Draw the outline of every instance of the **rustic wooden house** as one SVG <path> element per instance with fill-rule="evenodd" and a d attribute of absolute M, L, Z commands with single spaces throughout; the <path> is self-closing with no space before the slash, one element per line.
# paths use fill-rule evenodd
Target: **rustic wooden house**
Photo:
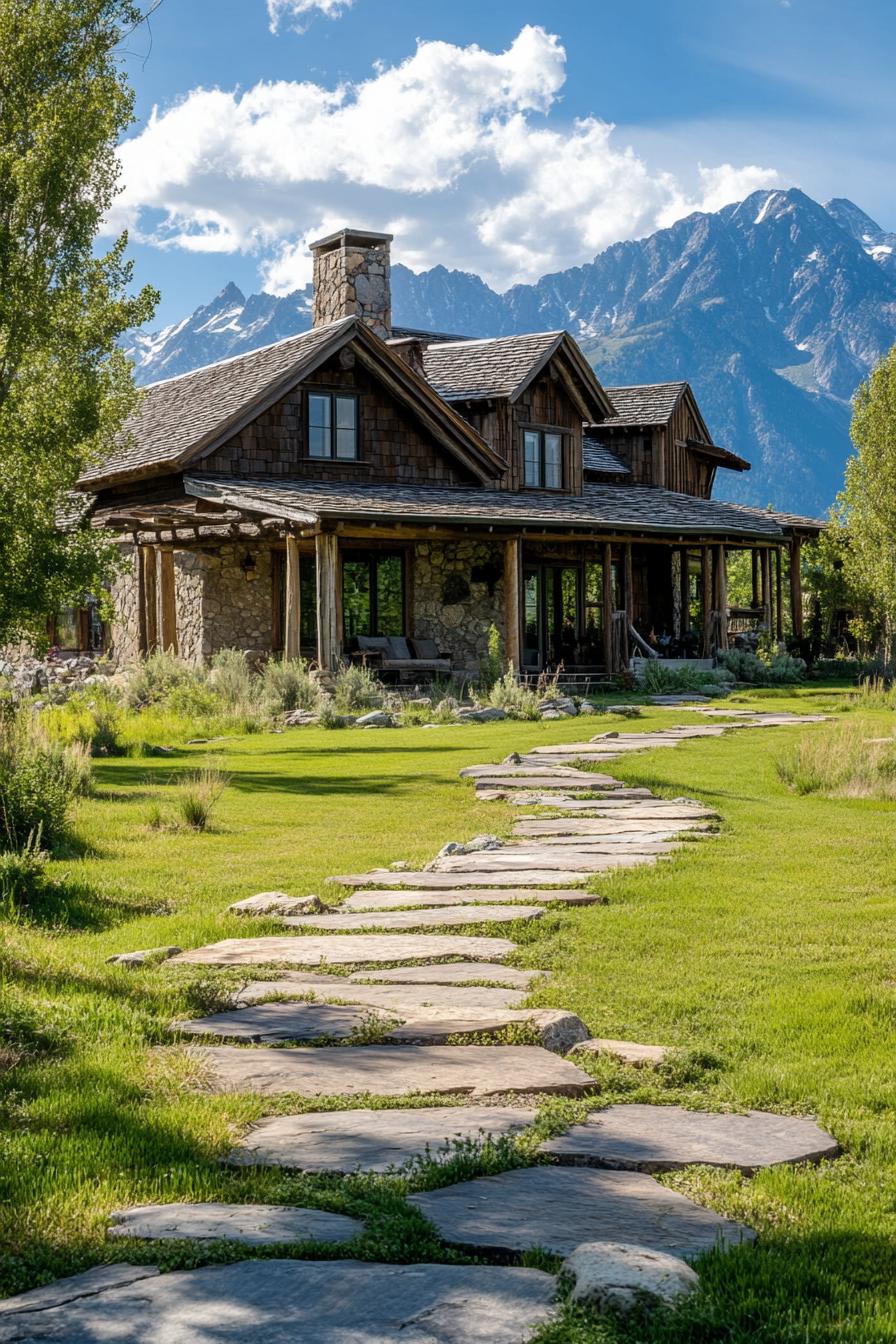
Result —
<path fill-rule="evenodd" d="M 813 521 L 712 499 L 717 470 L 747 470 L 747 461 L 715 444 L 687 383 L 604 389 L 571 335 L 553 332 L 484 340 L 393 328 L 390 313 L 389 236 L 345 229 L 314 244 L 313 327 L 307 332 L 149 387 L 115 455 L 83 476 L 95 524 L 116 529 L 130 562 L 115 587 L 114 649 L 124 661 L 161 646 L 198 661 L 225 647 L 309 657 L 328 669 L 352 654 L 410 673 L 477 667 L 494 623 L 508 657 L 520 671 L 621 669 L 633 653 L 702 657 L 728 645 L 727 549 L 753 551 L 754 595 L 748 614 L 774 631 L 782 629 L 787 571 L 792 630 L 800 635 L 799 542 L 819 529 Z"/>

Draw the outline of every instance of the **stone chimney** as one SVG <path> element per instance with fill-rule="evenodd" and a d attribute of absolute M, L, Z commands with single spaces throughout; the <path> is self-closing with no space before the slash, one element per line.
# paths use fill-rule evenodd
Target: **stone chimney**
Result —
<path fill-rule="evenodd" d="M 381 338 L 388 339 L 391 329 L 390 246 L 392 235 L 352 229 L 345 229 L 313 242 L 310 246 L 313 258 L 313 293 L 312 326 L 317 327 L 350 316 L 357 316 Z"/>

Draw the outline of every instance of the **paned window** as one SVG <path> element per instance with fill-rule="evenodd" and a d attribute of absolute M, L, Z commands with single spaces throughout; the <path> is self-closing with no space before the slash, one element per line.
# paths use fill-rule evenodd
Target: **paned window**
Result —
<path fill-rule="evenodd" d="M 524 482 L 527 487 L 560 490 L 563 485 L 562 454 L 562 434 L 545 431 L 524 431 Z"/>
<path fill-rule="evenodd" d="M 358 459 L 358 398 L 350 394 L 311 392 L 308 396 L 308 455 L 313 458 L 350 461 Z"/>
<path fill-rule="evenodd" d="M 378 552 L 358 554 L 349 552 L 343 558 L 343 617 L 345 639 L 360 636 L 402 636 L 404 632 L 404 555 Z"/>

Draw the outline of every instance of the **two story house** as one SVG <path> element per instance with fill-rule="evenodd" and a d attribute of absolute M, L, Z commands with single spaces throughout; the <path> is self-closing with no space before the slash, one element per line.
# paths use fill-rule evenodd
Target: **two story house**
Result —
<path fill-rule="evenodd" d="M 486 650 L 490 625 L 499 628 L 506 656 L 520 672 L 620 670 L 634 653 L 704 656 L 728 645 L 726 551 L 752 550 L 755 617 L 773 631 L 783 625 L 785 571 L 789 570 L 792 630 L 800 636 L 799 543 L 819 530 L 815 521 L 718 501 L 711 496 L 718 470 L 747 470 L 746 460 L 715 444 L 687 383 L 605 389 L 567 331 L 482 340 L 392 327 L 389 235 L 347 229 L 314 243 L 313 325 L 310 331 L 150 386 L 114 454 L 82 477 L 95 524 L 116 530 L 128 564 L 115 586 L 114 649 L 124 662 L 159 647 L 198 661 L 225 647 L 309 657 L 328 670 L 353 651 L 474 670 Z"/>

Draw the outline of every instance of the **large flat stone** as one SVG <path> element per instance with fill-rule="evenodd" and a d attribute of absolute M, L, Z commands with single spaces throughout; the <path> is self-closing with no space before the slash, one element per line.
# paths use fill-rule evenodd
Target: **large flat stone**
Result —
<path fill-rule="evenodd" d="M 698 1163 L 715 1166 L 734 1167 L 748 1173 L 783 1162 L 813 1161 L 836 1156 L 840 1146 L 811 1119 L 752 1111 L 742 1114 L 708 1113 L 673 1107 L 638 1104 L 611 1106 L 590 1116 L 586 1122 L 542 1144 L 539 1150 L 563 1162 L 642 1171 L 664 1171 Z"/>
<path fill-rule="evenodd" d="M 428 984 L 423 978 L 425 973 L 441 970 L 442 966 L 405 968 L 418 972 L 418 983 L 368 984 L 341 976 L 303 976 L 299 973 L 287 974 L 274 981 L 257 981 L 242 987 L 233 998 L 235 1006 L 243 1006 L 285 996 L 296 998 L 311 995 L 316 1002 L 336 1000 L 351 1004 L 367 1004 L 390 1012 L 392 1016 L 408 1016 L 424 1008 L 452 1008 L 462 1011 L 473 1008 L 492 1010 L 520 1007 L 526 996 L 526 990 L 483 985 L 463 985 L 446 980 Z M 503 977 L 503 970 L 491 965 L 487 971 L 487 975 Z M 374 976 L 373 972 L 365 971 L 361 975 Z M 486 979 L 486 974 L 479 974 L 476 979 Z M 454 967 L 452 963 L 445 963 L 444 968 Z"/>
<path fill-rule="evenodd" d="M 455 890 L 466 881 L 474 888 L 507 886 L 517 888 L 522 874 L 518 871 L 481 871 L 465 872 L 461 875 L 434 871 L 396 871 L 380 869 L 361 874 L 343 875 L 329 880 L 348 887 L 405 886 L 420 890 Z M 526 884 L 544 885 L 567 888 L 588 881 L 581 872 L 534 868 L 523 873 Z"/>
<path fill-rule="evenodd" d="M 451 985 L 477 984 L 481 982 L 493 982 L 526 990 L 535 982 L 547 978 L 548 972 L 541 970 L 522 969 L 479 962 L 446 962 L 434 965 L 401 967 L 385 971 L 372 971 L 366 970 L 353 973 L 349 978 L 351 982 L 366 981 L 398 984 Z"/>
<path fill-rule="evenodd" d="M 419 1092 L 479 1096 L 541 1092 L 577 1096 L 593 1088 L 593 1079 L 573 1064 L 538 1046 L 445 1046 L 373 1045 L 330 1049 L 282 1048 L 197 1047 L 193 1056 L 207 1067 L 215 1090 L 222 1092 L 252 1092 L 268 1095 L 292 1093 L 302 1096 L 355 1096 L 360 1095 L 401 1096 Z"/>
<path fill-rule="evenodd" d="M 355 891 L 339 905 L 341 911 L 383 910 L 410 907 L 473 905 L 489 904 L 495 901 L 496 893 L 493 888 L 428 891 L 411 889 Z M 515 889 L 500 889 L 500 903 L 517 902 L 537 904 L 582 905 L 605 903 L 606 898 L 581 890 L 542 890 L 533 888 Z"/>
<path fill-rule="evenodd" d="M 74 1302 L 83 1297 L 91 1297 L 106 1289 L 123 1286 L 156 1276 L 160 1273 L 156 1266 L 138 1266 L 124 1263 L 98 1266 L 82 1273 L 49 1283 L 33 1290 L 0 1301 L 0 1321 L 7 1316 L 27 1315 Z M 4 1333 L 4 1324 L 0 1322 L 0 1339 L 17 1337 Z"/>
<path fill-rule="evenodd" d="M 499 775 L 478 776 L 475 781 L 477 789 L 489 790 L 495 788 L 503 790 L 542 790 L 549 789 L 553 786 L 565 792 L 574 790 L 593 791 L 610 787 L 613 782 L 610 776 L 598 773 L 582 772 L 581 777 L 556 772 L 553 777 L 537 774 L 503 776 Z"/>
<path fill-rule="evenodd" d="M 357 912 L 352 911 L 313 916 L 283 917 L 279 922 L 294 927 L 336 932 L 348 932 L 374 929 L 391 931 L 487 924 L 506 924 L 518 920 L 527 922 L 540 917 L 545 912 L 540 906 L 506 905 L 487 905 L 429 908 L 425 909 Z"/>
<path fill-rule="evenodd" d="M 514 824 L 514 835 L 532 837 L 562 836 L 584 838 L 590 837 L 643 836 L 672 836 L 686 831 L 702 833 L 709 830 L 710 822 L 694 818 L 678 820 L 672 818 L 648 818 L 636 816 L 608 817 L 575 816 L 567 818 L 521 819 Z"/>
<path fill-rule="evenodd" d="M 658 1066 L 665 1062 L 672 1052 L 671 1047 L 649 1044 L 644 1044 L 605 1038 L 593 1038 L 576 1044 L 574 1050 L 596 1055 L 605 1055 L 635 1067 Z"/>
<path fill-rule="evenodd" d="M 363 1232 L 363 1224 L 355 1219 L 321 1210 L 275 1205 L 204 1203 L 173 1203 L 169 1204 L 139 1206 L 112 1213 L 108 1237 L 113 1238 L 215 1240 L 237 1241 L 250 1245 L 261 1245 L 311 1241 L 344 1242 Z"/>
<path fill-rule="evenodd" d="M 165 1274 L 131 1285 L 110 1288 L 59 1307 L 22 1313 L 15 1308 L 0 1326 L 0 1341 L 31 1344 L 50 1339 L 71 1344 L 99 1344 L 115 1340 L 138 1344 L 285 1344 L 289 1341 L 310 1344 L 393 1344 L 400 1339 L 414 1344 L 522 1344 L 553 1317 L 554 1279 L 540 1270 L 486 1266 L 369 1264 L 353 1261 L 267 1260 L 245 1261 Z"/>
<path fill-rule="evenodd" d="M 632 1243 L 687 1258 L 721 1245 L 733 1245 L 752 1238 L 754 1233 L 660 1185 L 650 1176 L 639 1172 L 535 1167 L 478 1179 L 409 1197 L 409 1201 L 434 1223 L 444 1241 L 477 1250 L 520 1251 L 536 1246 L 565 1256 L 584 1242 L 603 1240 Z"/>
<path fill-rule="evenodd" d="M 660 800 L 650 800 L 625 802 L 608 799 L 598 800 L 589 800 L 569 798 L 558 800 L 539 795 L 538 801 L 533 800 L 532 805 L 551 807 L 567 813 L 581 814 L 588 817 L 670 821 L 683 820 L 708 820 L 717 819 L 719 814 L 698 804 L 677 804 Z"/>
<path fill-rule="evenodd" d="M 478 875 L 487 873 L 525 876 L 531 884 L 533 872 L 600 872 L 615 867 L 636 866 L 640 863 L 651 861 L 652 856 L 621 852 L 610 854 L 597 853 L 587 854 L 555 850 L 545 846 L 508 846 L 499 850 L 473 855 L 450 856 L 436 861 L 439 867 L 433 871 L 455 875 L 474 872 Z M 555 879 L 566 882 L 566 877 Z"/>
<path fill-rule="evenodd" d="M 268 1002 L 244 1007 L 174 1024 L 174 1029 L 181 1034 L 258 1043 L 274 1043 L 282 1041 L 307 1042 L 322 1040 L 346 1040 L 369 1026 L 387 1025 L 397 1017 L 372 1007 L 300 1002 Z"/>
<path fill-rule="evenodd" d="M 352 935 L 262 937 L 224 940 L 182 953 L 171 960 L 181 963 L 223 965 L 273 964 L 316 965 L 388 964 L 427 958 L 457 958 L 501 961 L 517 948 L 515 943 L 505 939 L 456 935 L 382 935 Z"/>
<path fill-rule="evenodd" d="M 575 768 L 557 765 L 542 761 L 534 765 L 526 765 L 522 759 L 519 764 L 477 765 L 464 768 L 459 773 L 461 778 L 497 778 L 504 779 L 520 777 L 537 777 L 543 781 L 557 779 L 563 781 L 570 779 L 591 783 L 592 776 Z"/>
<path fill-rule="evenodd" d="M 384 1110 L 366 1109 L 272 1117 L 254 1125 L 226 1160 L 232 1166 L 276 1166 L 311 1172 L 384 1172 L 423 1156 L 438 1160 L 450 1157 L 456 1145 L 512 1136 L 535 1122 L 536 1111 L 521 1108 L 456 1106 L 414 1109 Z"/>

